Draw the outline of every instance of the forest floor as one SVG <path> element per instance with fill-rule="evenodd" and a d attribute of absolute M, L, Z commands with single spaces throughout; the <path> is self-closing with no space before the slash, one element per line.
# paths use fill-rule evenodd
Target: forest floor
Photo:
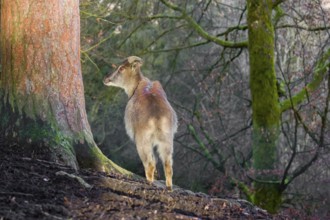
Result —
<path fill-rule="evenodd" d="M 0 220 L 11 219 L 15 220 L 26 219 L 48 219 L 52 220 L 67 219 L 180 219 L 287 219 L 282 216 L 273 216 L 243 200 L 223 199 L 200 193 L 196 193 L 176 187 L 172 192 L 168 192 L 160 185 L 151 185 L 143 180 L 133 180 L 117 174 L 107 174 L 90 170 L 81 170 L 77 172 L 69 167 L 42 159 L 28 157 L 13 146 L 0 146 Z"/>

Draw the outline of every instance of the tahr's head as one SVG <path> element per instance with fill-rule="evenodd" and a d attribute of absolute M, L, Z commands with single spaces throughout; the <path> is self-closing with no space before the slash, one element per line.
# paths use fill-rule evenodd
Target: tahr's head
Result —
<path fill-rule="evenodd" d="M 111 73 L 111 72 L 106 75 L 103 80 L 103 83 L 108 86 L 114 86 L 126 89 L 127 86 L 138 77 L 140 77 L 140 66 L 141 68 L 143 62 L 142 59 L 136 56 L 131 56 L 127 58 L 116 68 L 115 72 Z"/>

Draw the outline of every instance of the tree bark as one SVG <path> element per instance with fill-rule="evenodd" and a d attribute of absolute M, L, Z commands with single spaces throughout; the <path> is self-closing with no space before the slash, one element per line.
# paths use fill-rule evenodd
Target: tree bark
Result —
<path fill-rule="evenodd" d="M 276 156 L 277 141 L 279 136 L 280 108 L 276 84 L 276 79 L 274 55 L 274 29 L 272 23 L 272 11 L 273 5 L 272 0 L 248 0 L 248 17 L 249 43 L 250 75 L 250 86 L 252 98 L 253 122 L 253 153 L 254 189 L 253 202 L 257 205 L 271 212 L 276 212 L 281 202 L 281 193 L 277 179 L 276 170 L 277 154 Z"/>
<path fill-rule="evenodd" d="M 22 143 L 29 142 L 32 147 L 43 146 L 50 149 L 55 159 L 75 167 L 91 167 L 100 170 L 123 170 L 106 158 L 95 144 L 87 118 L 85 107 L 84 90 L 80 62 L 80 31 L 79 0 L 51 0 L 47 1 L 35 0 L 22 0 L 18 1 L 8 0 L 1 0 L 1 57 L 2 71 L 0 77 L 0 96 L 1 132 L 6 138 Z"/>

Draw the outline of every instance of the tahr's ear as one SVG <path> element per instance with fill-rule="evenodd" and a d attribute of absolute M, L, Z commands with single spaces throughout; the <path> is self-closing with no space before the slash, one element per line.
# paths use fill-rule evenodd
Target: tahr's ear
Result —
<path fill-rule="evenodd" d="M 127 58 L 128 63 L 131 65 L 132 70 L 136 70 L 138 68 L 142 66 L 143 62 L 143 60 L 139 57 L 135 56 L 131 56 Z"/>
<path fill-rule="evenodd" d="M 136 62 L 140 63 L 142 66 L 143 60 L 139 57 L 135 56 L 131 56 L 127 58 L 127 62 L 128 60 L 129 64 L 132 64 Z"/>

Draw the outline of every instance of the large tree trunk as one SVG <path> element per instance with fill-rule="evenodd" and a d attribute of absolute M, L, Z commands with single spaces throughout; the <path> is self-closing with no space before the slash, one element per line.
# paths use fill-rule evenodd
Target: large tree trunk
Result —
<path fill-rule="evenodd" d="M 79 0 L 23 0 L 17 1 L 1 0 L 1 56 L 2 71 L 0 77 L 0 96 L 1 132 L 6 138 L 21 143 L 29 142 L 31 146 L 42 146 L 50 149 L 54 158 L 77 168 L 77 161 L 81 167 L 91 167 L 100 170 L 121 169 L 106 158 L 95 144 L 87 118 L 85 107 L 84 92 L 80 62 L 80 31 Z"/>
<path fill-rule="evenodd" d="M 276 153 L 277 143 L 279 136 L 280 109 L 276 84 L 276 79 L 274 55 L 274 30 L 271 19 L 273 2 L 272 0 L 248 0 L 248 19 L 249 41 L 250 75 L 250 84 L 252 99 L 253 121 L 253 158 L 254 180 L 254 189 L 253 202 L 257 205 L 262 207 L 271 212 L 276 212 L 281 202 L 281 191 L 277 182 L 276 167 L 277 157 Z"/>

